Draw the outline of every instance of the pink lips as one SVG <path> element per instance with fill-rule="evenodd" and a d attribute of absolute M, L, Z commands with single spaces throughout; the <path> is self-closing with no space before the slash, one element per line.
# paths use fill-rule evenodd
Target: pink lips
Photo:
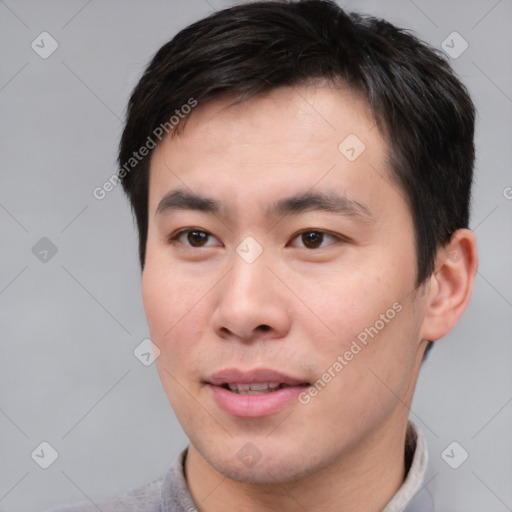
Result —
<path fill-rule="evenodd" d="M 239 418 L 257 418 L 271 415 L 277 412 L 286 405 L 295 400 L 308 384 L 303 380 L 291 377 L 270 369 L 258 369 L 243 371 L 236 369 L 225 369 L 211 375 L 205 382 L 212 391 L 217 405 L 231 416 Z M 260 394 L 239 394 L 226 388 L 230 384 L 262 384 L 264 383 L 278 383 L 284 387 Z"/>

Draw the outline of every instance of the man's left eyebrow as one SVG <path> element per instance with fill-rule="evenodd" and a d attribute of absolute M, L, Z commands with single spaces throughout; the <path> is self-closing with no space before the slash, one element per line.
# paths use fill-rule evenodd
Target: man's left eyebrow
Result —
<path fill-rule="evenodd" d="M 313 211 L 324 211 L 357 218 L 368 221 L 374 221 L 375 219 L 368 207 L 356 200 L 340 195 L 333 191 L 309 191 L 276 201 L 267 211 L 267 216 L 283 216 L 293 214 L 298 214 Z"/>

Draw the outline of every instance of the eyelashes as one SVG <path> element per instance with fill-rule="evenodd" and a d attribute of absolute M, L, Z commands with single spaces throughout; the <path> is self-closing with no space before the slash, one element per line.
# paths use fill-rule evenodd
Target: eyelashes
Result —
<path fill-rule="evenodd" d="M 348 241 L 348 239 L 340 235 L 336 235 L 321 229 L 310 228 L 301 231 L 292 236 L 291 241 L 298 239 L 303 243 L 297 247 L 311 250 L 320 249 L 330 246 L 339 241 Z M 171 245 L 175 245 L 179 244 L 190 249 L 211 247 L 218 244 L 207 244 L 210 238 L 216 239 L 212 234 L 204 230 L 197 228 L 186 228 L 179 231 L 169 237 L 168 241 Z M 323 245 L 326 240 L 333 240 L 326 245 Z M 223 246 L 219 241 L 219 245 Z"/>
<path fill-rule="evenodd" d="M 178 231 L 175 235 L 170 236 L 169 243 L 174 244 L 179 243 L 188 247 L 196 248 L 207 247 L 204 245 L 202 245 L 202 241 L 210 237 L 214 236 L 206 231 L 198 229 L 189 228 Z M 192 243 L 190 245 L 185 244 L 179 239 L 182 239 L 183 235 L 188 235 L 187 240 Z M 195 241 L 191 242 L 191 239 Z"/>

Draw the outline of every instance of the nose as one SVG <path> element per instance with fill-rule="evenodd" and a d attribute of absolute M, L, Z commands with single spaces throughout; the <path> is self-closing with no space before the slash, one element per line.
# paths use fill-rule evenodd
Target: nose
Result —
<path fill-rule="evenodd" d="M 257 339 L 276 339 L 285 337 L 290 328 L 290 310 L 282 284 L 271 269 L 269 260 L 262 255 L 255 261 L 248 263 L 235 253 L 231 270 L 222 281 L 221 286 L 217 288 L 218 297 L 215 310 L 212 319 L 215 331 L 218 336 L 225 339 L 236 339 L 240 341 L 253 341 Z"/>

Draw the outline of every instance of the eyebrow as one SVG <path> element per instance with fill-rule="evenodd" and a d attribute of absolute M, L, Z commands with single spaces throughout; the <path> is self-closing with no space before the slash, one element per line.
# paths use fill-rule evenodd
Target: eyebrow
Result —
<path fill-rule="evenodd" d="M 332 191 L 307 191 L 282 199 L 270 205 L 266 212 L 267 217 L 303 213 L 311 211 L 324 211 L 346 216 L 359 218 L 363 220 L 374 220 L 372 213 L 364 204 Z M 222 203 L 215 199 L 186 191 L 182 189 L 178 189 L 169 192 L 162 198 L 156 209 L 155 215 L 163 215 L 172 211 L 193 210 L 215 214 L 220 214 L 223 209 Z"/>
<path fill-rule="evenodd" d="M 178 189 L 167 193 L 160 201 L 156 209 L 155 215 L 162 215 L 172 211 L 185 210 L 195 210 L 210 213 L 219 213 L 221 209 L 221 205 L 219 201 L 193 193 L 191 193 L 185 190 Z"/>
<path fill-rule="evenodd" d="M 373 216 L 368 208 L 360 202 L 338 194 L 332 191 L 309 191 L 279 200 L 270 207 L 267 212 L 267 216 L 282 216 L 290 214 L 297 214 L 310 211 L 324 211 L 338 214 L 346 216 L 360 217 L 368 220 L 372 220 Z"/>

